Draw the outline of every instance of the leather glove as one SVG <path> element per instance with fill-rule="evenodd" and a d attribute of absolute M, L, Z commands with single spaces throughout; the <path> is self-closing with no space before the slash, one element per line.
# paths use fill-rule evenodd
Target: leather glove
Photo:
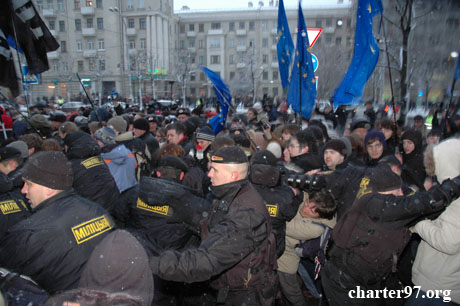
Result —
<path fill-rule="evenodd" d="M 434 187 L 430 189 L 429 193 L 432 197 L 431 204 L 433 211 L 436 211 L 445 207 L 449 205 L 453 200 L 457 199 L 460 195 L 460 176 L 458 176 L 453 179 L 449 179 L 445 180 L 442 184 Z"/>
<path fill-rule="evenodd" d="M 295 253 L 298 257 L 302 258 L 303 256 L 303 248 L 299 247 L 296 247 L 295 249 Z"/>

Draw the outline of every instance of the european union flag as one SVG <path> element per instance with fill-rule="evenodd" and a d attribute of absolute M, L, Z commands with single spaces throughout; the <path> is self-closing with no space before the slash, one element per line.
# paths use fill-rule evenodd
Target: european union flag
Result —
<path fill-rule="evenodd" d="M 378 61 L 379 55 L 379 49 L 372 32 L 373 24 L 373 17 L 379 14 L 383 13 L 383 9 L 381 0 L 359 0 L 357 12 L 357 18 L 355 38 L 354 53 L 352 61 L 348 70 L 344 78 L 339 86 L 336 90 L 334 97 L 334 105 L 348 105 L 361 103 L 361 100 L 365 84 L 373 72 Z"/>
<path fill-rule="evenodd" d="M 298 26 L 297 41 L 294 65 L 292 70 L 287 101 L 296 113 L 301 113 L 304 118 L 308 119 L 314 109 L 317 92 L 316 87 L 316 83 L 311 54 L 309 48 L 310 45 L 307 33 L 307 29 L 304 17 L 300 3 L 299 2 L 298 17 Z"/>
<path fill-rule="evenodd" d="M 285 11 L 283 0 L 280 0 L 279 4 L 278 13 L 278 22 L 277 31 L 278 35 L 277 52 L 279 67 L 280 76 L 282 84 L 283 90 L 289 85 L 289 71 L 291 62 L 291 58 L 294 48 L 294 46 L 290 32 L 288 23 Z"/>
<path fill-rule="evenodd" d="M 454 83 L 459 77 L 460 79 L 460 58 L 457 59 L 457 64 L 456 69 L 454 75 Z M 453 92 L 453 87 L 452 90 Z"/>
<path fill-rule="evenodd" d="M 211 70 L 205 67 L 199 67 L 206 75 L 213 84 L 213 88 L 218 99 L 220 104 L 221 112 L 217 115 L 212 118 L 209 122 L 213 130 L 214 135 L 216 135 L 224 128 L 226 121 L 228 110 L 229 109 L 232 97 L 229 90 L 227 86 L 220 77 L 220 76 Z"/>

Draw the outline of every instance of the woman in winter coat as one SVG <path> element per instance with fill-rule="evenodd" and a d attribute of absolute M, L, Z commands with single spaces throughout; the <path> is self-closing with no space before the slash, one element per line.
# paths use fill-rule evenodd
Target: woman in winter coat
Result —
<path fill-rule="evenodd" d="M 405 183 L 412 187 L 416 187 L 417 190 L 424 191 L 424 182 L 426 177 L 426 173 L 425 168 L 423 162 L 423 141 L 421 132 L 414 129 L 410 129 L 405 131 L 401 137 L 402 147 L 401 153 L 402 157 L 402 163 L 403 165 L 401 177 Z"/>

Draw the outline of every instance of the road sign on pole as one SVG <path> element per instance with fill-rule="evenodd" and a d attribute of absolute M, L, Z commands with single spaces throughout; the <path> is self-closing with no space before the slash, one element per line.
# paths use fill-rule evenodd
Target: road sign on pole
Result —
<path fill-rule="evenodd" d="M 22 65 L 23 83 L 24 84 L 39 84 L 40 77 L 39 74 L 30 74 L 28 65 Z"/>
<path fill-rule="evenodd" d="M 318 63 L 318 58 L 315 56 L 317 55 L 311 54 L 312 58 L 312 62 L 314 71 L 315 73 L 318 68 L 319 62 Z"/>

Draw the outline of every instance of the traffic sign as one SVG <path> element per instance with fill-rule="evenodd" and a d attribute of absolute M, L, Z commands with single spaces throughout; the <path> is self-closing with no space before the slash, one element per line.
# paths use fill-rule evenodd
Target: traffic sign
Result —
<path fill-rule="evenodd" d="M 23 83 L 24 84 L 39 84 L 40 77 L 39 74 L 30 74 L 29 71 L 29 66 L 27 65 L 22 65 Z"/>
<path fill-rule="evenodd" d="M 316 56 L 317 55 L 311 54 L 312 58 L 312 62 L 314 71 L 315 73 L 317 69 L 319 64 L 318 59 Z"/>
<path fill-rule="evenodd" d="M 308 28 L 307 31 L 308 37 L 310 44 L 310 48 L 314 45 L 316 41 L 320 34 L 321 34 L 322 30 L 321 28 Z"/>

